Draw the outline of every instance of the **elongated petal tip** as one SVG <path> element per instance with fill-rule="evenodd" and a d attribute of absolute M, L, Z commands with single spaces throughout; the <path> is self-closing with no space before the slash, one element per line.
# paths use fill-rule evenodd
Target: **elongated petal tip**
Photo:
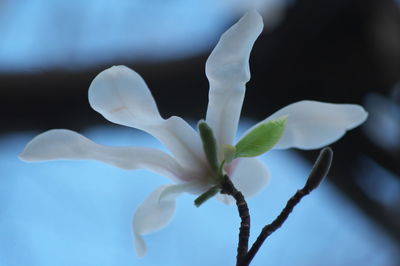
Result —
<path fill-rule="evenodd" d="M 27 147 L 25 146 L 24 150 L 18 155 L 18 159 L 25 162 L 30 162 L 30 157 L 28 153 L 27 152 Z"/>
<path fill-rule="evenodd" d="M 88 153 L 86 152 L 93 148 L 93 143 L 81 135 L 73 131 L 64 129 L 53 129 L 40 134 L 32 139 L 26 146 L 19 157 L 22 161 L 31 162 L 44 161 L 62 159 L 79 159 Z"/>
<path fill-rule="evenodd" d="M 35 158 L 37 158 L 37 152 L 40 147 L 37 146 L 39 145 L 36 145 L 38 141 L 37 140 L 40 135 L 38 135 L 29 142 L 28 143 L 24 148 L 22 152 L 18 155 L 18 158 L 22 161 L 26 162 L 30 162 L 35 161 Z"/>
<path fill-rule="evenodd" d="M 134 236 L 134 245 L 136 252 L 137 256 L 141 258 L 145 256 L 147 252 L 147 247 L 143 239 L 140 234 L 135 233 Z"/>
<path fill-rule="evenodd" d="M 22 152 L 17 156 L 19 160 L 26 162 L 29 162 L 29 160 L 24 153 L 24 151 Z"/>
<path fill-rule="evenodd" d="M 353 110 L 349 119 L 350 120 L 354 123 L 348 127 L 347 130 L 350 130 L 360 125 L 365 122 L 368 117 L 368 113 L 362 106 L 354 104 L 352 104 L 351 107 Z"/>
<path fill-rule="evenodd" d="M 202 185 L 197 183 L 183 183 L 181 184 L 161 186 L 149 195 L 139 207 L 133 217 L 133 222 L 132 222 L 134 237 L 134 243 L 137 255 L 142 258 L 146 254 L 147 248 L 142 235 L 154 232 L 166 226 L 171 220 L 175 211 L 175 203 L 176 199 L 181 193 L 186 192 L 192 193 L 193 192 L 198 193 L 199 191 L 204 191 Z"/>
<path fill-rule="evenodd" d="M 20 160 L 24 162 L 33 162 L 36 160 L 32 159 L 32 157 L 26 152 L 24 151 L 22 152 L 17 156 L 19 160 Z"/>
<path fill-rule="evenodd" d="M 210 81 L 224 82 L 229 84 L 246 82 L 250 79 L 250 75 L 248 63 L 251 50 L 255 41 L 263 30 L 263 21 L 261 15 L 255 10 L 251 10 L 244 15 L 241 19 L 224 33 L 209 57 L 206 63 L 206 74 Z"/>
<path fill-rule="evenodd" d="M 263 19 L 261 15 L 256 9 L 251 9 L 253 10 L 249 10 L 242 18 L 246 23 L 250 23 L 250 24 L 261 32 L 263 28 L 264 24 L 263 23 Z"/>
<path fill-rule="evenodd" d="M 134 127 L 144 122 L 148 123 L 152 121 L 158 121 L 161 119 L 154 99 L 146 84 L 139 74 L 125 66 L 120 65 L 111 67 L 101 72 L 95 77 L 90 86 L 88 94 L 91 107 L 110 121 L 119 124 Z"/>
<path fill-rule="evenodd" d="M 175 212 L 175 201 L 176 197 L 170 198 L 166 197 L 164 200 L 160 200 L 160 196 L 165 189 L 170 186 L 162 186 L 150 194 L 138 208 L 135 213 L 133 217 L 133 222 L 132 222 L 135 239 L 135 245 L 138 255 L 144 255 L 146 248 L 145 244 L 142 238 L 142 235 L 154 232 L 160 229 L 168 224 L 171 220 Z"/>

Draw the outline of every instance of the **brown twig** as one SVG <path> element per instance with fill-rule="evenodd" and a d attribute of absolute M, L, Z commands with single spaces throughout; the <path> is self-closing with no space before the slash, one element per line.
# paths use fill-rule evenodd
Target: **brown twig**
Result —
<path fill-rule="evenodd" d="M 248 266 L 268 236 L 269 236 L 279 228 L 281 227 L 288 217 L 294 208 L 301 200 L 305 196 L 309 194 L 312 190 L 316 188 L 327 174 L 329 170 L 332 161 L 333 153 L 331 149 L 328 146 L 321 151 L 307 180 L 307 182 L 303 188 L 299 190 L 290 198 L 285 207 L 274 221 L 270 224 L 265 226 L 262 230 L 257 239 L 254 243 L 249 251 L 244 257 L 239 266 Z"/>
<path fill-rule="evenodd" d="M 239 238 L 237 252 L 237 261 L 236 265 L 239 266 L 246 255 L 248 250 L 248 244 L 250 229 L 250 216 L 248 207 L 244 197 L 241 192 L 236 189 L 230 179 L 227 175 L 225 175 L 222 182 L 221 187 L 221 194 L 226 194 L 231 196 L 235 199 L 239 214 L 241 219 L 241 223 L 239 231 Z"/>

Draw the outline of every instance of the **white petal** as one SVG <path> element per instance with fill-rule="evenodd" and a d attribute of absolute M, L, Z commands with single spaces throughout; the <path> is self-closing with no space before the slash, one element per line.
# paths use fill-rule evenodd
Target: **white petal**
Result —
<path fill-rule="evenodd" d="M 242 158 L 232 161 L 233 165 L 227 172 L 236 188 L 247 198 L 252 196 L 264 188 L 267 184 L 269 180 L 269 173 L 264 163 L 262 163 L 259 159 L 255 158 Z M 219 194 L 217 198 L 218 199 L 227 204 L 234 202 L 234 200 L 231 196 L 223 195 Z"/>
<path fill-rule="evenodd" d="M 206 73 L 210 84 L 209 101 L 207 112 L 206 121 L 213 129 L 218 145 L 227 144 L 231 145 L 236 132 L 245 92 L 245 84 L 250 79 L 249 58 L 252 47 L 257 38 L 262 31 L 263 25 L 262 17 L 255 11 L 250 11 L 245 15 L 234 25 L 223 34 L 207 61 L 206 66 Z"/>
<path fill-rule="evenodd" d="M 150 194 L 150 196 L 139 206 L 134 215 L 133 220 L 133 229 L 135 241 L 135 246 L 138 256 L 144 256 L 147 249 L 144 241 L 142 235 L 154 232 L 166 226 L 171 220 L 175 211 L 175 203 L 176 199 L 182 192 L 193 191 L 197 185 L 189 183 L 185 183 L 185 184 L 162 186 Z"/>
<path fill-rule="evenodd" d="M 174 185 L 171 185 L 165 188 L 160 195 L 160 200 L 168 199 L 172 199 L 174 198 L 181 193 L 184 192 L 192 194 L 199 195 L 203 193 L 208 189 L 209 189 L 209 184 L 202 182 L 185 182 L 183 183 L 178 184 Z"/>
<path fill-rule="evenodd" d="M 175 181 L 180 180 L 185 180 L 191 176 L 186 176 L 185 172 L 175 159 L 160 150 L 142 147 L 109 147 L 97 144 L 74 131 L 62 129 L 55 129 L 43 133 L 37 136 L 29 142 L 19 157 L 22 161 L 32 162 L 52 160 L 69 159 L 96 160 L 125 169 L 146 169 L 167 177 Z"/>
<path fill-rule="evenodd" d="M 92 82 L 89 88 L 89 102 L 93 109 L 97 111 L 110 121 L 119 124 L 132 127 L 136 127 L 137 124 L 155 122 L 162 120 L 153 97 L 146 84 L 139 74 L 125 66 L 114 66 L 99 73 Z"/>
<path fill-rule="evenodd" d="M 198 133 L 180 117 L 172 116 L 156 126 L 145 128 L 147 129 L 141 128 L 158 139 L 178 160 L 184 167 L 204 171 L 208 166 L 203 151 L 202 144 Z"/>
<path fill-rule="evenodd" d="M 350 130 L 362 124 L 366 119 L 368 114 L 361 106 L 353 104 L 336 104 L 313 101 L 306 100 L 291 104 L 281 109 L 260 123 L 288 114 L 288 119 L 284 134 L 281 139 L 273 149 L 297 148 L 304 149 L 315 149 L 323 147 L 334 142 L 343 136 L 347 130 Z"/>
<path fill-rule="evenodd" d="M 183 120 L 177 117 L 172 117 L 166 120 L 161 117 L 158 111 L 155 101 L 143 79 L 134 71 L 124 66 L 113 66 L 97 75 L 91 84 L 89 90 L 89 101 L 92 108 L 101 114 L 110 121 L 119 124 L 140 129 L 147 132 L 155 137 L 167 148 L 171 151 L 177 159 L 188 167 L 195 167 L 199 161 L 204 161 L 204 157 L 202 151 L 200 138 L 193 128 L 192 128 Z"/>

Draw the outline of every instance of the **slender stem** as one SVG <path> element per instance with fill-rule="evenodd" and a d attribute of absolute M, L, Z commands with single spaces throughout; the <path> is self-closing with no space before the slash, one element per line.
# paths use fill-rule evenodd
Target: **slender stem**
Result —
<path fill-rule="evenodd" d="M 252 246 L 248 253 L 247 253 L 240 266 L 245 266 L 249 265 L 252 260 L 268 236 L 269 236 L 275 231 L 282 226 L 282 225 L 286 220 L 293 209 L 307 193 L 302 190 L 298 190 L 294 196 L 288 201 L 285 207 L 276 219 L 270 224 L 265 226 L 262 230 L 257 239 Z"/>
<path fill-rule="evenodd" d="M 237 261 L 236 265 L 238 266 L 242 265 L 242 261 L 246 255 L 248 250 L 248 244 L 250 229 L 250 216 L 248 207 L 244 197 L 242 193 L 235 188 L 229 177 L 225 175 L 222 182 L 221 187 L 221 193 L 226 194 L 231 196 L 235 199 L 239 214 L 241 219 L 241 223 L 239 231 L 239 238 L 237 252 Z"/>
<path fill-rule="evenodd" d="M 329 170 L 332 161 L 333 151 L 328 147 L 322 150 L 319 155 L 308 178 L 306 183 L 304 187 L 296 192 L 288 201 L 285 207 L 274 221 L 270 224 L 265 226 L 262 230 L 257 239 L 252 246 L 249 251 L 245 256 L 240 266 L 248 266 L 268 236 L 269 236 L 279 228 L 281 227 L 295 207 L 301 200 L 305 196 L 309 194 L 312 190 L 316 188 L 327 174 Z"/>

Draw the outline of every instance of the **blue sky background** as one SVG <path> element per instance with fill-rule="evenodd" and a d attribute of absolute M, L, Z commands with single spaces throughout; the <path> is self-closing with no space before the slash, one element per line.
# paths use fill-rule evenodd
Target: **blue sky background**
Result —
<path fill-rule="evenodd" d="M 51 67 L 60 67 L 73 70 L 106 62 L 113 61 L 163 60 L 179 58 L 197 54 L 211 48 L 216 42 L 223 31 L 244 12 L 243 10 L 250 5 L 263 9 L 271 10 L 271 15 L 267 17 L 269 21 L 275 20 L 275 11 L 287 1 L 275 0 L 205 0 L 201 1 L 193 0 L 151 0 L 118 0 L 114 1 L 102 0 L 73 1 L 57 0 L 1 0 L 0 5 L 0 71 L 39 71 Z"/>
<path fill-rule="evenodd" d="M 145 237 L 149 250 L 148 255 L 141 259 L 136 257 L 132 244 L 131 225 L 132 214 L 140 202 L 159 185 L 167 183 L 167 179 L 144 171 L 125 171 L 93 161 L 59 161 L 40 163 L 25 163 L 18 160 L 17 156 L 29 140 L 39 132 L 27 132 L 1 137 L 0 168 L 3 174 L 0 183 L 0 265 L 28 265 L 34 266 L 73 265 L 121 266 L 136 265 L 234 265 L 239 219 L 235 206 L 227 206 L 213 199 L 199 208 L 193 206 L 193 195 L 183 195 L 178 201 L 176 214 L 171 224 L 163 230 Z M 394 243 L 328 182 L 324 182 L 320 188 L 300 203 L 283 227 L 268 239 L 254 261 L 254 266 L 271 265 L 292 265 L 303 266 L 321 265 L 344 266 L 348 265 L 391 266 L 397 255 Z M 265 223 L 272 221 L 292 194 L 303 185 L 311 166 L 291 151 L 272 151 L 262 157 L 270 170 L 272 178 L 266 189 L 248 201 L 252 217 L 252 241 Z M 152 137 L 134 130 L 110 125 L 109 127 L 96 127 L 82 133 L 99 143 L 116 146 L 139 145 L 163 148 Z"/>

